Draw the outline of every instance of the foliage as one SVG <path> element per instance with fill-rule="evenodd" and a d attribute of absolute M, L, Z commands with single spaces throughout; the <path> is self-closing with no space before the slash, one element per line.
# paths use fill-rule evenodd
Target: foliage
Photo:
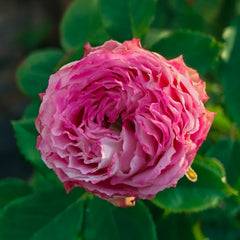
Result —
<path fill-rule="evenodd" d="M 66 11 L 60 24 L 60 42 L 63 49 L 45 49 L 34 52 L 22 63 L 17 72 L 19 88 L 32 99 L 32 103 L 27 109 L 22 119 L 13 122 L 17 143 L 21 152 L 34 167 L 34 173 L 29 183 L 14 179 L 5 179 L 0 182 L 0 240 L 21 239 L 25 240 L 52 239 L 56 240 L 131 239 L 172 239 L 198 239 L 235 240 L 240 239 L 240 132 L 240 81 L 238 71 L 240 60 L 240 4 L 238 0 L 189 0 L 183 1 L 145 0 L 141 1 L 131 0 L 114 1 L 108 0 L 74 0 Z M 198 70 L 202 78 L 206 80 L 208 93 L 211 97 L 207 107 L 217 114 L 207 140 L 200 149 L 192 167 L 198 173 L 198 181 L 193 183 L 184 178 L 180 180 L 176 187 L 162 191 L 151 201 L 138 200 L 134 208 L 120 209 L 78 188 L 67 195 L 54 174 L 43 164 L 39 152 L 35 149 L 37 135 L 34 124 L 40 102 L 38 94 L 46 89 L 49 76 L 66 63 L 81 58 L 84 44 L 88 41 L 93 45 L 101 45 L 105 40 L 114 39 L 120 41 L 129 40 L 133 37 L 140 38 L 143 46 L 168 58 L 172 58 L 182 54 L 187 64 Z"/>

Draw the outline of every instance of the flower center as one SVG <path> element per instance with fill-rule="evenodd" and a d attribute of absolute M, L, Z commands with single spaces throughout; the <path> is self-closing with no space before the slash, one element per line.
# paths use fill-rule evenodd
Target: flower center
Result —
<path fill-rule="evenodd" d="M 104 117 L 104 121 L 102 123 L 102 127 L 113 130 L 114 131 L 116 131 L 121 132 L 122 128 L 122 121 L 120 115 L 114 122 L 110 122 L 108 117 L 105 114 Z"/>
<path fill-rule="evenodd" d="M 122 121 L 120 115 L 116 120 L 115 122 L 111 123 L 110 128 L 112 130 L 121 131 L 122 129 Z"/>

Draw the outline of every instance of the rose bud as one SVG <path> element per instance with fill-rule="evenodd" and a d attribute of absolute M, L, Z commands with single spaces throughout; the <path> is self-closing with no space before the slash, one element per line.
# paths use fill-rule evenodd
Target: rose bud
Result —
<path fill-rule="evenodd" d="M 41 153 L 42 159 L 48 167 L 54 171 L 68 192 L 75 187 L 81 187 L 92 193 L 121 207 L 133 206 L 136 199 L 151 199 L 160 191 L 176 185 L 179 179 L 186 174 L 190 180 L 196 181 L 196 175 L 191 166 L 197 151 L 206 137 L 214 117 L 214 113 L 209 112 L 204 106 L 204 102 L 208 99 L 205 89 L 205 83 L 199 77 L 198 72 L 186 66 L 181 56 L 171 60 L 166 59 L 160 55 L 142 48 L 138 39 L 134 39 L 122 43 L 111 40 L 98 47 L 91 47 L 88 42 L 85 46 L 85 51 L 82 59 L 65 65 L 58 71 L 50 76 L 49 83 L 45 93 L 41 94 L 42 103 L 35 124 L 39 134 L 37 141 L 37 148 Z"/>

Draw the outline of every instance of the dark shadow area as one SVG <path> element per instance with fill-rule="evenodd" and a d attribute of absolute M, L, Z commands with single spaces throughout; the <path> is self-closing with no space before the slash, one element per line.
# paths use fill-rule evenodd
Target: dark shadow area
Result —
<path fill-rule="evenodd" d="M 16 70 L 19 64 L 24 60 L 27 55 L 36 49 L 42 48 L 46 46 L 51 47 L 59 47 L 58 36 L 58 25 L 64 9 L 70 1 L 50 0 L 52 1 L 40 0 L 9 0 L 7 1 L 0 1 L 0 82 L 0 178 L 11 177 L 19 177 L 25 179 L 29 178 L 32 170 L 30 165 L 19 152 L 15 141 L 13 129 L 11 125 L 11 120 L 16 120 L 20 119 L 26 107 L 31 100 L 21 92 L 17 87 L 16 74 Z"/>

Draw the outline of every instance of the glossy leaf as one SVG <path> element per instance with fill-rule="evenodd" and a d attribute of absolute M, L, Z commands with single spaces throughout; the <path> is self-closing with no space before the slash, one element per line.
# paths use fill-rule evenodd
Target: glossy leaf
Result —
<path fill-rule="evenodd" d="M 225 40 L 224 50 L 222 56 L 225 62 L 222 67 L 221 80 L 223 87 L 225 98 L 226 106 L 229 113 L 232 119 L 240 126 L 240 96 L 239 92 L 240 86 L 239 76 L 240 48 L 240 14 L 225 31 L 223 36 Z"/>
<path fill-rule="evenodd" d="M 198 70 L 202 74 L 207 72 L 216 63 L 220 54 L 221 46 L 216 40 L 209 36 L 201 34 L 196 32 L 186 31 L 175 31 L 166 36 L 162 38 L 156 43 L 151 47 L 151 50 L 156 52 L 162 55 L 168 59 L 174 58 L 180 55 L 183 55 L 184 60 L 188 66 L 190 66 Z"/>
<path fill-rule="evenodd" d="M 19 86 L 25 93 L 31 97 L 39 99 L 39 93 L 45 92 L 47 87 L 49 78 L 52 73 L 54 73 L 54 69 L 60 59 L 63 55 L 62 51 L 57 49 L 48 49 L 40 51 L 40 50 L 33 53 L 21 64 L 17 71 L 17 75 Z"/>
<path fill-rule="evenodd" d="M 124 0 L 120 1 L 104 0 L 100 0 L 100 10 L 104 26 L 111 36 L 115 39 L 119 41 L 129 40 L 133 37 L 138 38 L 142 38 L 147 31 L 153 19 L 155 13 L 155 9 L 156 1 L 154 0 L 143 0 L 140 2 L 136 0 Z"/>
<path fill-rule="evenodd" d="M 68 196 L 63 189 L 51 189 L 49 190 L 35 193 L 20 199 L 14 201 L 6 207 L 4 209 L 0 218 L 0 240 L 38 240 L 42 239 L 47 240 L 75 240 L 81 228 L 83 213 L 83 202 L 79 199 L 82 195 L 78 192 L 71 192 Z"/>
<path fill-rule="evenodd" d="M 103 28 L 98 10 L 98 0 L 74 0 L 67 10 L 63 18 L 60 26 L 61 38 L 61 44 L 66 51 L 69 51 L 78 46 L 84 44 L 89 41 L 92 44 L 101 44 L 109 38 L 107 34 Z"/>
<path fill-rule="evenodd" d="M 137 201 L 136 206 L 124 209 L 120 208 L 114 207 L 104 200 L 97 198 L 93 198 L 90 202 L 87 208 L 86 213 L 86 217 L 84 233 L 84 239 L 87 240 L 118 240 L 122 239 L 129 240 L 135 239 L 142 240 L 157 240 L 156 235 L 154 223 L 148 210 L 145 206 L 141 201 Z"/>
<path fill-rule="evenodd" d="M 185 177 L 181 179 L 175 188 L 170 188 L 158 193 L 156 197 L 151 201 L 161 208 L 167 209 L 174 212 L 189 211 L 198 211 L 206 209 L 215 206 L 225 197 L 235 193 L 235 191 L 228 186 L 226 182 L 225 172 L 221 164 L 217 160 L 204 158 L 196 157 L 192 166 L 198 176 L 198 180 L 194 183 L 189 181 Z"/>

